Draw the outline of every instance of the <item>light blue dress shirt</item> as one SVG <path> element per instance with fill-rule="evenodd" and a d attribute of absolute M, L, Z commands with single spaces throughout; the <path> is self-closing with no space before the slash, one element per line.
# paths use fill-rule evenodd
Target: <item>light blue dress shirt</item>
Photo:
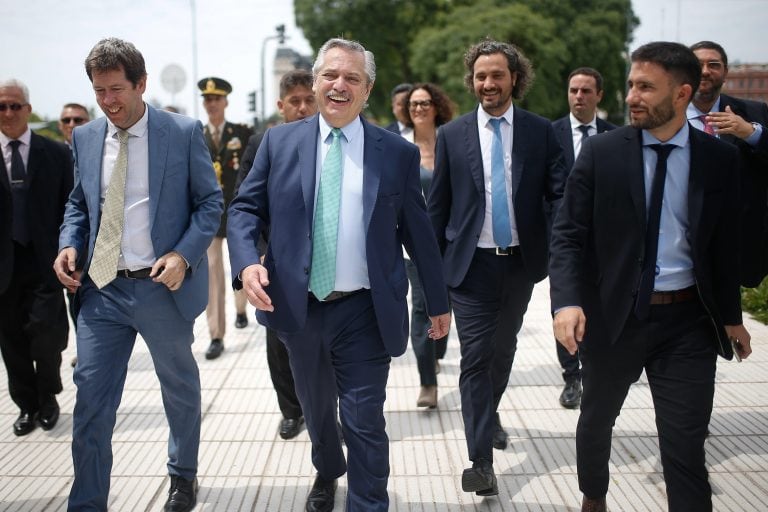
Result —
<path fill-rule="evenodd" d="M 707 113 L 701 112 L 692 102 L 688 105 L 686 113 L 688 121 L 697 129 L 704 131 L 704 123 L 699 117 Z M 762 134 L 763 127 L 759 124 L 755 124 L 755 130 L 750 136 L 743 140 L 752 147 L 756 147 Z M 720 112 L 720 97 L 719 95 L 712 107 L 711 112 Z"/>

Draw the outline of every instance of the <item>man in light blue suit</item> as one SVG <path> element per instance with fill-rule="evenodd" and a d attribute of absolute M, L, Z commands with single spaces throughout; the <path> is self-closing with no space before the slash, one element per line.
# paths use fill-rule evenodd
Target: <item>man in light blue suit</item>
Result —
<path fill-rule="evenodd" d="M 321 47 L 313 69 L 315 94 L 320 114 L 273 128 L 265 133 L 250 172 L 228 212 L 228 238 L 234 286 L 244 288 L 260 323 L 275 330 L 287 348 L 298 394 L 312 444 L 312 459 L 318 473 L 305 507 L 308 512 L 332 511 L 337 479 L 347 472 L 347 512 L 388 511 L 389 451 L 383 411 L 390 359 L 405 352 L 408 331 L 407 280 L 401 247 L 406 247 L 421 276 L 432 322 L 431 337 L 437 339 L 447 334 L 450 322 L 446 289 L 440 268 L 438 247 L 428 219 L 420 189 L 418 149 L 399 136 L 365 122 L 360 115 L 376 78 L 373 55 L 356 42 L 332 38 Z M 336 396 L 349 457 L 345 460 L 336 425 Z M 263 264 L 257 244 L 260 234 L 268 226 L 271 232 Z"/>
<path fill-rule="evenodd" d="M 78 388 L 73 420 L 73 443 L 74 481 L 69 500 L 69 511 L 107 510 L 112 457 L 111 439 L 132 348 L 138 332 L 147 343 L 161 386 L 163 401 L 169 426 L 168 467 L 171 484 L 165 511 L 190 511 L 196 503 L 196 477 L 201 415 L 199 372 L 191 350 L 194 319 L 204 310 L 208 293 L 206 250 L 219 225 L 223 202 L 199 122 L 152 108 L 141 99 L 147 84 L 143 57 L 131 43 L 112 38 L 99 41 L 84 63 L 99 105 L 106 116 L 75 130 L 72 143 L 77 172 L 76 184 L 67 205 L 59 242 L 60 252 L 53 266 L 61 283 L 76 293 L 78 361 L 73 378 Z"/>

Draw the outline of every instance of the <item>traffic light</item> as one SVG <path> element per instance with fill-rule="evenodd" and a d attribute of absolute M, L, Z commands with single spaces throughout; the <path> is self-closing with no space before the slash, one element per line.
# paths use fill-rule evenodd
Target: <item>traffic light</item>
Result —
<path fill-rule="evenodd" d="M 248 100 L 249 112 L 256 112 L 256 91 L 251 91 L 253 92 L 248 93 Z"/>
<path fill-rule="evenodd" d="M 278 35 L 278 40 L 281 45 L 285 43 L 285 24 L 281 24 L 275 27 Z"/>

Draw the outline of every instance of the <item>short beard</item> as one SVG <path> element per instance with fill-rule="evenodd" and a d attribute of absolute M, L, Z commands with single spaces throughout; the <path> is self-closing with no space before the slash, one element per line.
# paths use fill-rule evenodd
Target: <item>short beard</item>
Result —
<path fill-rule="evenodd" d="M 657 106 L 649 109 L 647 117 L 642 120 L 633 120 L 630 116 L 630 125 L 635 128 L 650 130 L 662 126 L 672 120 L 675 116 L 674 108 L 671 95 L 669 96 Z"/>

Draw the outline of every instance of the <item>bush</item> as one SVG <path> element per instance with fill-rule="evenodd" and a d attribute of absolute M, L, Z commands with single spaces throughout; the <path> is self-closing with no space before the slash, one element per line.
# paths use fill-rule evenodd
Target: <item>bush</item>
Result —
<path fill-rule="evenodd" d="M 768 278 L 755 288 L 742 288 L 741 294 L 742 298 L 742 307 L 744 311 L 748 312 L 757 320 L 768 325 Z"/>

